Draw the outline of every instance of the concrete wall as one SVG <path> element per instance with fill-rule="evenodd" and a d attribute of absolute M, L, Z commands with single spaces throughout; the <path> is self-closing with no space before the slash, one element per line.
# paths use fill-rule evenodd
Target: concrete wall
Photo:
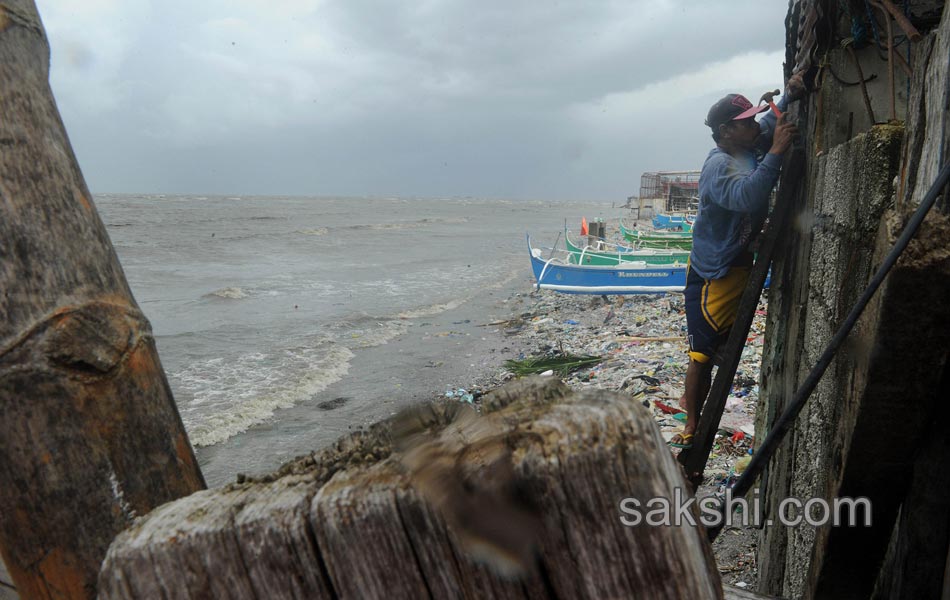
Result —
<path fill-rule="evenodd" d="M 882 126 L 838 146 L 815 161 L 806 181 L 807 200 L 795 221 L 797 226 L 785 251 L 794 253 L 798 261 L 782 277 L 793 285 L 770 291 L 770 309 L 763 369 L 762 399 L 771 405 L 758 413 L 764 417 L 776 417 L 814 364 L 859 295 L 872 269 L 869 241 L 875 238 L 882 212 L 890 205 L 893 178 L 898 168 L 901 136 L 899 127 Z M 862 360 L 866 349 L 858 341 L 847 346 L 827 371 L 800 416 L 792 436 L 770 470 L 765 500 L 773 515 L 781 498 L 829 497 L 835 485 L 835 465 L 841 461 L 842 448 L 834 443 L 842 422 L 842 400 L 850 395 L 855 361 Z M 760 551 L 771 559 L 760 560 L 760 581 L 790 597 L 801 596 L 816 532 L 810 527 L 795 529 L 773 528 L 764 530 Z M 784 317 L 789 312 L 797 313 L 794 319 Z M 763 421 L 756 430 L 769 429 Z"/>
<path fill-rule="evenodd" d="M 950 326 L 947 304 L 920 290 L 950 291 L 947 218 L 937 209 L 920 236 L 920 262 L 905 260 L 896 268 L 824 376 L 762 480 L 763 502 L 773 517 L 781 499 L 869 494 L 875 502 L 875 531 L 842 532 L 841 528 L 767 528 L 762 531 L 759 549 L 759 591 L 794 597 L 869 597 L 882 566 L 913 563 L 906 535 L 913 524 L 901 523 L 911 507 L 912 476 L 921 450 L 915 440 L 942 391 Z M 858 79 L 853 58 L 847 50 L 832 46 L 823 58 L 837 76 L 819 75 L 820 90 L 791 108 L 805 133 L 806 177 L 800 184 L 794 227 L 783 240 L 773 272 L 773 281 L 763 362 L 758 431 L 767 431 L 807 374 L 889 250 L 909 211 L 914 210 L 948 154 L 947 80 L 950 22 L 945 8 L 940 27 L 915 46 L 910 62 L 915 74 L 908 79 L 895 70 L 895 112 L 906 122 L 872 126 L 860 87 L 847 84 Z M 891 115 L 888 68 L 873 48 L 857 52 L 864 75 L 879 74 L 867 87 L 871 108 L 879 123 Z M 910 583 L 905 580 L 903 589 L 877 581 L 880 596 L 907 594 Z M 947 536 L 940 533 L 932 544 L 945 561 Z M 848 24 L 843 13 L 836 26 L 842 29 Z M 905 530 L 903 551 L 897 541 Z"/>

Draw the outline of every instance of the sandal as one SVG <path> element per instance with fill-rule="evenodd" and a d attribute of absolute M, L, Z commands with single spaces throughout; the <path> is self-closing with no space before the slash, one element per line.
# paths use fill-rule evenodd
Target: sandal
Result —
<path fill-rule="evenodd" d="M 680 449 L 688 449 L 693 446 L 692 441 L 694 434 L 685 434 L 677 433 L 668 443 L 669 447 Z M 679 442 L 675 441 L 678 437 Z"/>

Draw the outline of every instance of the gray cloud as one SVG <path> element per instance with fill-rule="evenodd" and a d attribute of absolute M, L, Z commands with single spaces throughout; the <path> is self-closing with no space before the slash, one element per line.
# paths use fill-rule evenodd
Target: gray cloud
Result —
<path fill-rule="evenodd" d="M 672 1 L 470 2 L 432 0 L 404 3 L 363 0 L 155 2 L 148 0 L 99 0 L 91 5 L 74 0 L 39 0 L 53 52 L 52 86 L 91 190 L 246 194 L 449 195 L 622 199 L 636 190 L 641 170 L 698 168 L 710 142 L 701 122 L 711 101 L 734 88 L 753 96 L 780 83 L 785 7 L 780 3 Z"/>

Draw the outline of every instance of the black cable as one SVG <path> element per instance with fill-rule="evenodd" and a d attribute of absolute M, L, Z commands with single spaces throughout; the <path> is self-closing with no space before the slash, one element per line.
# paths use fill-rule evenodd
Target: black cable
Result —
<path fill-rule="evenodd" d="M 823 65 L 836 81 L 843 86 L 847 87 L 859 85 L 872 81 L 878 76 L 872 73 L 872 74 L 862 80 L 860 79 L 856 81 L 848 81 L 842 78 L 831 68 L 830 64 Z"/>
<path fill-rule="evenodd" d="M 950 161 L 942 167 L 932 186 L 880 267 L 796 393 L 788 407 L 775 424 L 743 473 L 732 489 L 732 498 L 742 498 L 752 486 L 753 482 L 765 467 L 790 429 L 824 373 L 871 299 L 914 235 L 950 178 Z M 722 502 L 719 507 L 720 516 L 719 523 L 707 531 L 710 542 L 716 538 L 724 526 L 726 503 Z"/>

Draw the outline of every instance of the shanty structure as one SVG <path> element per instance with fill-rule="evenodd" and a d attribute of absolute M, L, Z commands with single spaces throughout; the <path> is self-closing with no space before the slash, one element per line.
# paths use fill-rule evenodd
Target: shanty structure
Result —
<path fill-rule="evenodd" d="M 643 208 L 649 208 L 654 215 L 657 210 L 665 212 L 678 212 L 695 211 L 698 203 L 698 186 L 700 170 L 690 170 L 688 171 L 673 171 L 647 172 L 642 174 L 641 179 L 639 198 L 636 206 L 638 219 Z"/>

